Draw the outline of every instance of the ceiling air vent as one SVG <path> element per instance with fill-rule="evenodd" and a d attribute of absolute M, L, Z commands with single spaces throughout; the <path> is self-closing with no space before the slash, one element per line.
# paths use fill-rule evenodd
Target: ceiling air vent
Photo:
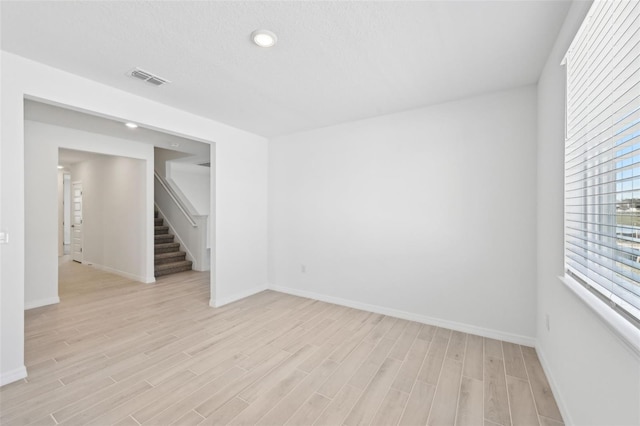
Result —
<path fill-rule="evenodd" d="M 130 72 L 129 75 L 134 78 L 142 80 L 146 82 L 155 86 L 160 86 L 165 84 L 170 83 L 170 81 L 158 76 L 143 70 L 139 68 L 136 68 Z"/>

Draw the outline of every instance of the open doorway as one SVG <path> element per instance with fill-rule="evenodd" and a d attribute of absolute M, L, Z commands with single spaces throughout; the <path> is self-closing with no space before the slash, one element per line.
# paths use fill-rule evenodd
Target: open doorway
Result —
<path fill-rule="evenodd" d="M 148 221 L 146 217 L 145 195 L 147 190 L 145 173 L 146 169 L 145 160 L 120 156 L 107 155 L 84 151 L 58 148 L 58 164 L 63 167 L 69 176 L 70 186 L 70 213 L 71 219 L 70 260 L 86 264 L 138 281 L 145 281 L 146 234 L 142 231 Z"/>
<path fill-rule="evenodd" d="M 38 241 L 38 244 L 28 244 L 26 248 L 25 293 L 25 309 L 58 302 L 58 267 L 56 246 L 62 247 L 62 254 L 74 251 L 74 257 L 80 261 L 140 282 L 154 283 L 154 241 L 157 237 L 154 222 L 154 195 L 155 177 L 154 148 L 179 150 L 182 160 L 211 163 L 211 145 L 147 129 L 137 129 L 134 133 L 120 122 L 25 99 L 25 189 L 27 241 Z M 71 153 L 116 158 L 113 162 L 114 175 L 97 180 L 104 184 L 120 183 L 120 188 L 128 188 L 132 182 L 141 184 L 145 190 L 129 201 L 117 201 L 118 192 L 101 192 L 100 198 L 123 208 L 113 215 L 124 228 L 132 224 L 133 204 L 139 202 L 142 207 L 136 229 L 115 230 L 102 224 L 102 230 L 112 241 L 123 234 L 135 234 L 141 238 L 142 243 L 120 244 L 120 250 L 115 250 L 106 243 L 97 244 L 99 250 L 94 250 L 87 246 L 89 229 L 87 218 L 92 215 L 87 178 L 77 178 L 71 170 L 71 164 L 65 164 L 65 155 Z M 55 226 L 46 214 L 56 202 L 48 195 L 44 195 L 45 189 L 51 186 L 50 173 L 61 172 L 56 166 L 62 166 L 62 208 Z M 137 270 L 113 266 L 119 255 L 122 264 L 135 261 L 136 256 L 125 255 L 129 249 L 138 249 Z M 137 175 L 129 173 L 123 165 L 126 159 L 142 164 Z M 78 243 L 74 245 L 73 224 L 80 225 Z M 80 199 L 74 199 L 74 183 L 78 185 Z M 61 225 L 62 229 L 54 239 L 52 231 Z M 212 287 L 210 275 L 207 274 L 208 291 Z M 207 259 L 211 259 L 211 246 L 207 250 Z M 76 202 L 80 202 L 80 210 L 74 210 Z M 67 181 L 68 195 L 64 194 Z M 88 161 L 75 161 L 75 165 Z M 95 170 L 95 165 L 87 169 Z"/>

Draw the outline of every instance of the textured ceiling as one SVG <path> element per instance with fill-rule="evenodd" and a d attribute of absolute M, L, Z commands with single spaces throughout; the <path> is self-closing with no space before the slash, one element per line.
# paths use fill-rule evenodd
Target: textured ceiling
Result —
<path fill-rule="evenodd" d="M 273 2 L 153 1 L 21 2 L 1 1 L 2 49 L 167 104 L 268 137 L 360 119 L 536 82 L 570 4 L 566 1 L 476 1 L 448 1 L 408 2 Z M 124 76 L 127 71 L 137 66 L 173 81 L 167 86 L 155 87 Z M 279 36 L 277 47 L 261 50 L 249 41 L 251 31 L 261 28 L 272 30 Z"/>

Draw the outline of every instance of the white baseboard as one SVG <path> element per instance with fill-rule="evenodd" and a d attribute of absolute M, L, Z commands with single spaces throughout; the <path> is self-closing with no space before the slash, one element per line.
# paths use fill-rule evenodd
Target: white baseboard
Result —
<path fill-rule="evenodd" d="M 59 303 L 60 301 L 59 297 L 53 297 L 49 298 L 41 299 L 29 302 L 25 302 L 25 306 L 24 309 L 27 310 L 45 306 Z"/>
<path fill-rule="evenodd" d="M 97 269 L 127 278 L 136 281 L 144 283 L 155 283 L 155 277 L 150 277 L 140 276 L 126 272 L 102 265 L 97 264 L 89 262 L 83 262 L 85 265 L 93 267 Z"/>
<path fill-rule="evenodd" d="M 269 289 L 280 292 L 326 302 L 353 308 L 377 313 L 389 316 L 450 329 L 458 331 L 527 346 L 534 347 L 536 342 L 534 337 L 524 336 L 492 329 L 430 317 L 414 313 L 389 308 L 321 294 L 302 290 L 279 286 L 270 285 Z"/>
<path fill-rule="evenodd" d="M 244 292 L 238 293 L 224 298 L 218 299 L 210 299 L 209 306 L 217 308 L 232 303 L 239 300 L 253 295 L 259 293 L 268 289 L 268 287 L 265 283 L 265 285 L 255 287 L 251 289 Z"/>
<path fill-rule="evenodd" d="M 27 371 L 25 365 L 7 372 L 0 373 L 0 387 L 5 385 L 22 379 L 27 377 Z"/>
<path fill-rule="evenodd" d="M 550 386 L 555 399 L 563 419 L 564 424 L 569 425 L 575 424 L 566 405 L 565 401 L 555 378 L 546 359 L 543 351 L 537 342 L 535 348 L 539 359 Z"/>

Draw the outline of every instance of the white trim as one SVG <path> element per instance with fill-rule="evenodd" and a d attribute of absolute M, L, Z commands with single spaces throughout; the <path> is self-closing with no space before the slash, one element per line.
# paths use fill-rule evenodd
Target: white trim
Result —
<path fill-rule="evenodd" d="M 604 324 L 609 328 L 613 335 L 617 337 L 631 353 L 637 357 L 640 356 L 640 330 L 623 317 L 599 298 L 570 276 L 565 275 L 558 277 L 566 286 L 570 291 L 603 320 Z"/>
<path fill-rule="evenodd" d="M 377 313 L 430 325 L 432 325 L 467 333 L 527 346 L 534 347 L 536 341 L 534 337 L 525 336 L 476 326 L 462 323 L 430 317 L 414 313 L 389 308 L 321 294 L 317 293 L 280 286 L 270 285 L 269 288 L 275 291 L 312 299 Z"/>
<path fill-rule="evenodd" d="M 104 271 L 127 278 L 136 281 L 149 284 L 150 283 L 155 283 L 155 277 L 148 277 L 140 276 L 105 266 L 89 262 L 83 262 L 83 264 Z"/>
<path fill-rule="evenodd" d="M 575 424 L 571 416 L 561 392 L 560 391 L 560 387 L 557 383 L 553 375 L 550 367 L 539 344 L 537 342 L 535 348 L 542 367 L 547 378 L 552 392 L 561 414 L 564 424 L 569 425 Z"/>
<path fill-rule="evenodd" d="M 261 286 L 255 287 L 251 289 L 241 293 L 237 293 L 233 295 L 226 297 L 222 299 L 215 299 L 211 298 L 209 302 L 209 306 L 216 308 L 226 305 L 253 295 L 269 289 L 269 286 L 265 284 Z"/>
<path fill-rule="evenodd" d="M 27 310 L 36 308 L 49 305 L 60 303 L 60 299 L 56 296 L 57 297 L 46 298 L 33 301 L 29 302 L 25 302 L 25 304 L 24 309 Z"/>
<path fill-rule="evenodd" d="M 27 377 L 27 371 L 25 365 L 7 372 L 0 374 L 0 386 L 3 386 L 7 384 L 12 383 Z"/>

